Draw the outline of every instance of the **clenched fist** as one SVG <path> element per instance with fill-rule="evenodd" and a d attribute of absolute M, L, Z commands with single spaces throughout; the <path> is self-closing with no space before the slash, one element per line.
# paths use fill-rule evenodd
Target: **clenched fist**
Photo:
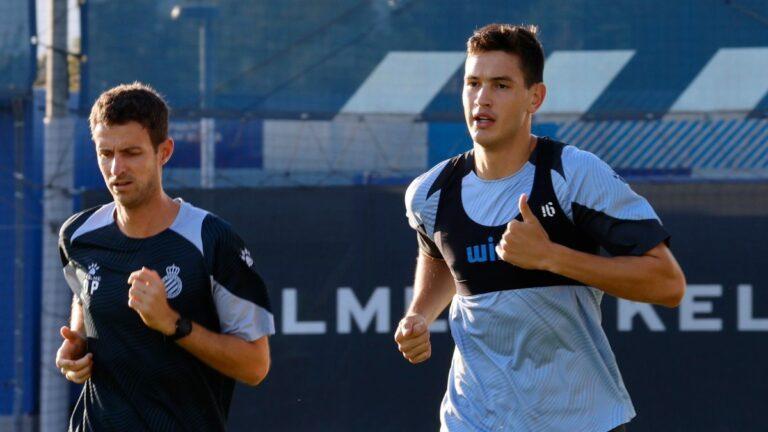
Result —
<path fill-rule="evenodd" d="M 128 283 L 131 287 L 128 292 L 129 296 L 128 306 L 136 311 L 147 326 L 168 336 L 175 334 L 176 324 L 179 314 L 170 307 L 167 300 L 166 287 L 158 273 L 145 267 L 141 269 L 130 274 Z"/>
<path fill-rule="evenodd" d="M 407 360 L 413 364 L 417 364 L 426 360 L 431 356 L 431 348 L 429 328 L 426 320 L 423 316 L 415 314 L 404 317 L 400 322 L 394 336 L 396 342 L 399 350 Z"/>

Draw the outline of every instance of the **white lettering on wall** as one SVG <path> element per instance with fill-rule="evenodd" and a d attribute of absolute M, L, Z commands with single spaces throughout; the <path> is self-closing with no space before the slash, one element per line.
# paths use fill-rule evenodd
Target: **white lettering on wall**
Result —
<path fill-rule="evenodd" d="M 755 318 L 753 310 L 753 288 L 751 284 L 740 284 L 737 289 L 738 307 L 738 330 L 743 331 L 768 331 L 768 318 Z"/>
<path fill-rule="evenodd" d="M 711 314 L 713 311 L 713 305 L 712 301 L 708 301 L 696 300 L 700 298 L 722 297 L 722 285 L 713 284 L 699 285 L 692 284 L 687 286 L 685 295 L 679 307 L 679 323 L 681 331 L 722 331 L 722 319 L 714 317 L 705 318 L 697 317 L 697 314 Z"/>
<path fill-rule="evenodd" d="M 337 331 L 341 334 L 346 334 L 351 333 L 353 319 L 361 332 L 365 333 L 374 318 L 376 322 L 375 329 L 377 333 L 386 333 L 390 331 L 390 289 L 387 287 L 380 287 L 376 288 L 365 306 L 361 305 L 352 289 L 348 287 L 343 287 L 338 289 L 337 294 Z"/>
<path fill-rule="evenodd" d="M 618 309 L 617 314 L 619 331 L 633 331 L 633 325 L 634 317 L 637 316 L 643 321 L 650 330 L 656 332 L 665 331 L 665 327 L 652 305 L 649 304 L 636 302 L 623 299 L 617 299 Z"/>
<path fill-rule="evenodd" d="M 447 322 L 443 319 L 437 319 L 430 325 L 429 329 L 431 333 L 442 333 L 447 332 L 448 328 Z M 405 294 L 405 310 L 407 311 L 412 301 L 414 293 L 413 287 L 406 287 Z"/>
<path fill-rule="evenodd" d="M 617 299 L 617 329 L 621 332 L 641 331 L 662 332 L 674 327 L 674 322 L 668 319 L 676 315 L 679 332 L 714 332 L 723 331 L 724 321 L 737 327 L 737 331 L 752 332 L 768 332 L 768 315 L 756 316 L 754 294 L 753 284 L 741 284 L 736 287 L 727 289 L 721 284 L 690 284 L 678 309 L 666 310 L 661 316 L 654 305 L 621 299 Z M 410 305 L 413 297 L 413 288 L 408 286 L 404 288 L 404 308 L 392 307 L 393 292 L 387 287 L 377 287 L 368 298 L 359 298 L 357 292 L 350 287 L 341 287 L 336 290 L 335 306 L 336 314 L 336 330 L 337 334 L 368 333 L 384 334 L 391 332 Z M 301 320 L 299 316 L 299 304 L 307 305 L 314 304 L 299 299 L 300 291 L 293 287 L 281 290 L 281 316 L 276 317 L 282 321 L 281 332 L 287 335 L 323 335 L 333 331 L 332 310 L 318 311 L 312 308 L 313 314 L 322 313 L 321 320 Z M 715 301 L 724 296 L 736 296 L 736 310 L 715 310 Z M 447 319 L 437 319 L 429 326 L 432 333 L 445 333 L 449 331 Z M 661 321 L 663 315 L 668 322 Z M 603 308 L 613 307 L 610 303 Z"/>
<path fill-rule="evenodd" d="M 285 288 L 282 292 L 282 332 L 285 334 L 302 334 L 306 335 L 313 334 L 326 334 L 326 323 L 322 321 L 306 321 L 302 322 L 298 320 L 298 313 L 297 290 L 294 288 Z"/>

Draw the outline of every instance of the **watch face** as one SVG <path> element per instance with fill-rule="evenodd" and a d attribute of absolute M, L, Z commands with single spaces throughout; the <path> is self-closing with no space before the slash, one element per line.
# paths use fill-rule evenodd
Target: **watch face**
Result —
<path fill-rule="evenodd" d="M 192 324 L 190 320 L 183 318 L 179 318 L 176 324 L 176 331 L 172 339 L 177 340 L 186 336 L 191 332 L 192 328 Z"/>

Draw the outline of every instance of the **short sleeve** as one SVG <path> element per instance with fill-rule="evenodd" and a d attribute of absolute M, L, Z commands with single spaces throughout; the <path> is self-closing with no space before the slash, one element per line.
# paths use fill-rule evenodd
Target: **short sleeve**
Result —
<path fill-rule="evenodd" d="M 69 260 L 69 249 L 70 241 L 69 239 L 72 223 L 77 214 L 66 221 L 62 226 L 59 232 L 58 249 L 64 277 L 69 288 L 79 303 L 81 303 L 80 295 L 82 288 L 82 284 L 77 274 L 77 267 Z"/>
<path fill-rule="evenodd" d="M 646 199 L 634 192 L 628 184 L 607 164 L 591 153 L 568 146 L 563 150 L 563 167 L 570 194 L 572 217 L 574 224 L 594 239 L 611 255 L 642 255 L 662 242 L 668 242 L 670 237 L 653 209 Z"/>
<path fill-rule="evenodd" d="M 417 231 L 417 241 L 421 252 L 435 258 L 442 259 L 442 254 L 439 249 L 434 240 L 434 227 L 440 193 L 439 189 L 430 195 L 428 192 L 436 178 L 445 166 L 448 161 L 444 161 L 434 167 L 429 171 L 416 178 L 409 186 L 406 191 L 405 198 L 405 202 L 406 214 L 410 227 Z"/>
<path fill-rule="evenodd" d="M 275 333 L 274 320 L 266 287 L 261 276 L 257 273 L 252 255 L 240 236 L 235 233 L 229 225 L 210 215 L 203 227 L 205 237 L 212 236 L 212 255 L 211 272 L 213 296 L 222 333 L 235 335 L 249 342 Z"/>
<path fill-rule="evenodd" d="M 77 275 L 76 267 L 68 260 L 64 251 L 60 245 L 59 250 L 63 267 L 63 273 L 66 281 L 70 289 L 74 295 L 80 303 L 80 295 L 82 286 L 80 281 Z"/>
<path fill-rule="evenodd" d="M 417 241 L 420 251 L 425 254 L 433 258 L 439 259 L 443 259 L 442 254 L 436 244 L 432 239 L 422 232 L 417 230 Z"/>

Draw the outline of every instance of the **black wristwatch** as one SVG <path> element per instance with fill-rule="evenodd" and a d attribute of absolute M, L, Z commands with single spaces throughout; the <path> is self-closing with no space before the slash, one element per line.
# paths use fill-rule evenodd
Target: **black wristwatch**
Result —
<path fill-rule="evenodd" d="M 187 336 L 191 333 L 192 329 L 192 322 L 188 319 L 181 317 L 176 321 L 175 328 L 175 333 L 168 337 L 170 340 L 175 341 Z"/>

